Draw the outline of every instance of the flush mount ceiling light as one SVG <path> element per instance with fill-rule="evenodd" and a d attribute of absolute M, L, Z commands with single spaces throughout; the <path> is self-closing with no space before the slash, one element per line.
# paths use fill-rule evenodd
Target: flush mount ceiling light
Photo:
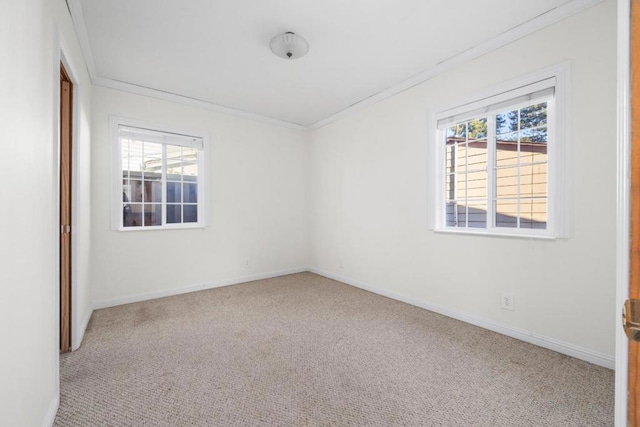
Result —
<path fill-rule="evenodd" d="M 297 59 L 302 57 L 309 51 L 309 44 L 304 38 L 292 32 L 286 32 L 276 36 L 270 41 L 270 50 L 276 55 L 285 59 Z"/>

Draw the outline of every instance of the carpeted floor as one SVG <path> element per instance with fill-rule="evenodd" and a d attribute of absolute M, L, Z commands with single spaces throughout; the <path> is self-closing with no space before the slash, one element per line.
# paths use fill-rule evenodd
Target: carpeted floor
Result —
<path fill-rule="evenodd" d="M 61 402 L 54 426 L 511 426 L 613 426 L 614 376 L 612 371 L 309 273 L 303 273 L 95 311 L 80 349 L 61 357 Z"/>

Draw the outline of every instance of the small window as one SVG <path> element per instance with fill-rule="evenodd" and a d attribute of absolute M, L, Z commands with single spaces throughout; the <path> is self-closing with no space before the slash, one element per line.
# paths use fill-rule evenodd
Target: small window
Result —
<path fill-rule="evenodd" d="M 436 156 L 439 160 L 436 195 L 436 230 L 480 234 L 553 237 L 563 237 L 563 203 L 559 200 L 566 196 L 559 171 L 563 162 L 563 141 L 557 128 L 557 77 L 552 77 L 507 91 L 501 91 L 496 95 L 446 111 L 437 116 Z"/>
<path fill-rule="evenodd" d="M 113 214 L 113 221 L 116 228 L 122 230 L 195 227 L 204 225 L 203 217 L 204 213 L 204 140 L 204 136 L 159 130 L 151 126 L 135 125 L 120 120 L 112 125 L 114 134 L 114 170 L 117 182 L 114 186 L 114 190 L 119 196 Z"/>

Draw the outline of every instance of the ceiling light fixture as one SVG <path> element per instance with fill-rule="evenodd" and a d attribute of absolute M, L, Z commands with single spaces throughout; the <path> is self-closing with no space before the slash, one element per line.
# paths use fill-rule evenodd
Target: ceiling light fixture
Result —
<path fill-rule="evenodd" d="M 270 41 L 270 50 L 276 55 L 285 59 L 297 59 L 302 57 L 309 51 L 309 44 L 304 38 L 292 32 L 286 32 L 276 36 Z"/>

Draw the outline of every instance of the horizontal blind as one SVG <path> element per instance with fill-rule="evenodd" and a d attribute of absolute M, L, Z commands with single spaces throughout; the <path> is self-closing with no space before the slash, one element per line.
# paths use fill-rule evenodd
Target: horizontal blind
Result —
<path fill-rule="evenodd" d="M 180 134 L 156 131 L 137 127 L 119 125 L 118 129 L 119 137 L 122 138 L 140 141 L 166 144 L 192 147 L 198 149 L 203 149 L 203 138 Z"/>
<path fill-rule="evenodd" d="M 490 97 L 476 101 L 443 113 L 443 117 L 437 120 L 437 127 L 442 130 L 451 125 L 463 122 L 472 119 L 481 118 L 508 108 L 515 107 L 519 104 L 526 103 L 534 103 L 540 100 L 547 99 L 554 96 L 555 92 L 555 77 L 538 82 Z"/>

